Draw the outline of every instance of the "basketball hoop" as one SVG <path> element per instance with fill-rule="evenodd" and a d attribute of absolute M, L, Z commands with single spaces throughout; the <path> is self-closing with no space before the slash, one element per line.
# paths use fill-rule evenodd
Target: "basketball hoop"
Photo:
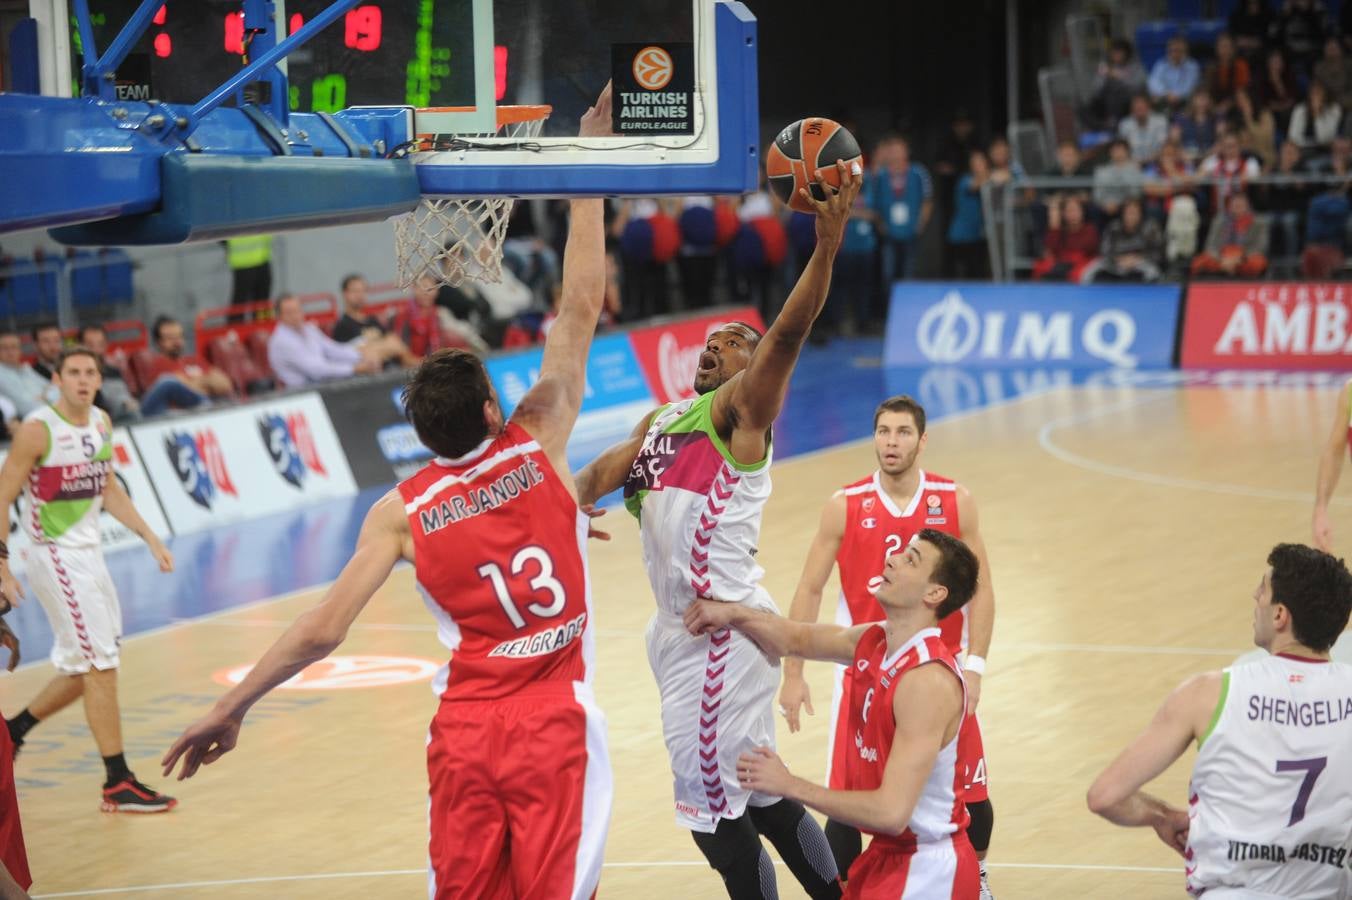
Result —
<path fill-rule="evenodd" d="M 424 196 L 416 210 L 393 218 L 399 285 L 406 288 L 422 275 L 434 278 L 440 284 L 457 287 L 466 279 L 494 283 L 501 281 L 502 247 L 514 200 L 509 197 L 468 198 Z M 515 141 L 536 139 L 553 108 L 546 105 L 497 107 L 497 132 L 490 134 L 418 135 L 418 151 L 436 149 L 442 141 L 450 141 L 476 152 L 491 151 L 496 146 L 513 149 Z M 431 108 L 416 111 L 434 113 L 467 111 L 454 108 Z M 494 138 L 492 142 L 479 145 L 463 143 Z"/>

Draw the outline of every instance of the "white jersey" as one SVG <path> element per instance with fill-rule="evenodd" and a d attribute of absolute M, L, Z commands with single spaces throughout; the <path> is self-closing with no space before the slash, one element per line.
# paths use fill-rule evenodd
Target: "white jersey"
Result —
<path fill-rule="evenodd" d="M 1248 898 L 1352 898 L 1352 696 L 1352 666 L 1281 655 L 1227 668 L 1211 730 L 1202 738 L 1190 785 L 1190 828 L 1186 859 L 1187 889 L 1193 896 Z"/>
<path fill-rule="evenodd" d="M 99 516 L 108 479 L 113 476 L 111 428 L 105 413 L 99 409 L 91 409 L 88 424 L 81 426 L 69 422 L 51 405 L 30 412 L 24 422 L 41 421 L 48 433 L 47 450 L 32 469 L 22 495 L 21 518 L 24 529 L 34 543 L 53 543 L 63 547 L 81 548 L 98 547 L 101 542 Z"/>
<path fill-rule="evenodd" d="M 741 602 L 754 598 L 758 605 L 773 604 L 758 586 L 764 571 L 755 561 L 764 505 L 771 492 L 769 448 L 763 461 L 749 466 L 737 463 L 714 429 L 711 416 L 714 391 L 702 396 L 661 407 L 654 417 L 623 489 L 627 508 L 639 518 L 643 558 L 659 610 L 680 617 L 695 597 Z"/>

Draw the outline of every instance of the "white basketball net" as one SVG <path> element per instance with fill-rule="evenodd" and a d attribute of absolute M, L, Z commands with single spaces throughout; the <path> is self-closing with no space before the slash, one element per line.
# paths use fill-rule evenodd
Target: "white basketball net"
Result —
<path fill-rule="evenodd" d="M 433 277 L 441 284 L 457 287 L 466 279 L 494 283 L 501 281 L 502 248 L 514 200 L 508 197 L 465 198 L 425 196 L 414 211 L 393 218 L 399 286 L 408 287 L 421 276 Z M 466 139 L 493 137 L 532 139 L 540 135 L 545 119 L 541 118 L 526 121 L 504 123 L 496 134 L 456 135 Z"/>

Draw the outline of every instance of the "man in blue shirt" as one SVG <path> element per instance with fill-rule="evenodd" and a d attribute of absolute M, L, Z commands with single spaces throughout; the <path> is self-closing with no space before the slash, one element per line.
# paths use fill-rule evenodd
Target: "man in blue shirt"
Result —
<path fill-rule="evenodd" d="M 876 151 L 877 168 L 868 185 L 869 205 L 877 217 L 883 240 L 883 267 L 885 288 L 895 279 L 909 278 L 914 272 L 916 241 L 927 225 L 933 210 L 933 190 L 931 177 L 925 167 L 910 160 L 908 142 L 899 135 L 889 135 L 880 142 Z"/>
<path fill-rule="evenodd" d="M 1201 74 L 1199 64 L 1187 55 L 1188 47 L 1186 39 L 1181 35 L 1176 35 L 1168 41 L 1166 57 L 1155 62 L 1148 80 L 1148 89 L 1151 96 L 1156 102 L 1163 102 L 1173 109 L 1180 107 L 1198 87 Z"/>

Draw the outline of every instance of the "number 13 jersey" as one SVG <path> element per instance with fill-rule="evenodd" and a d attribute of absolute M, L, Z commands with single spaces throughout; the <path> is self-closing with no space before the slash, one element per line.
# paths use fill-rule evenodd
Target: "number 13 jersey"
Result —
<path fill-rule="evenodd" d="M 426 603 L 439 623 L 439 639 L 455 653 L 437 690 L 443 700 L 488 700 L 516 694 L 528 687 L 590 682 L 594 651 L 590 590 L 585 551 L 588 522 L 537 441 L 520 426 L 509 422 L 505 430 L 454 461 L 438 458 L 398 485 L 413 536 L 416 575 Z"/>
<path fill-rule="evenodd" d="M 1278 655 L 1226 669 L 1210 730 L 1202 737 L 1189 788 L 1190 827 L 1184 865 L 1188 890 L 1193 896 L 1352 898 L 1352 690 L 1352 668 L 1342 663 Z"/>

